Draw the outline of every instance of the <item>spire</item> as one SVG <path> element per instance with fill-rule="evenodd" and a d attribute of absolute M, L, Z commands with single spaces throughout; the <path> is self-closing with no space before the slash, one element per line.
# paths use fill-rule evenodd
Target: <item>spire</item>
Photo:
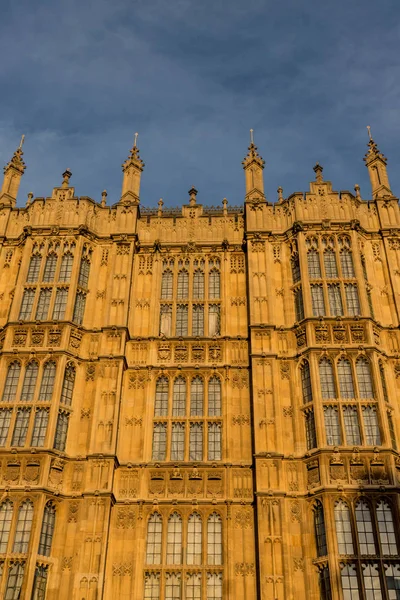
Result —
<path fill-rule="evenodd" d="M 245 172 L 246 184 L 246 200 L 254 198 L 260 198 L 265 199 L 264 192 L 263 176 L 262 171 L 264 168 L 265 162 L 259 154 L 257 148 L 254 143 L 253 129 L 250 129 L 250 144 L 248 148 L 248 152 L 242 163 Z"/>
<path fill-rule="evenodd" d="M 365 163 L 368 169 L 371 183 L 373 199 L 380 197 L 393 196 L 390 186 L 387 173 L 387 159 L 379 150 L 375 142 L 372 137 L 370 126 L 367 126 L 368 134 L 369 135 L 368 150 L 364 158 Z"/>
<path fill-rule="evenodd" d="M 144 168 L 144 164 L 139 155 L 139 150 L 137 146 L 137 141 L 138 133 L 135 133 L 134 140 L 134 144 L 127 159 L 122 166 L 123 176 L 123 180 L 121 200 L 122 203 L 130 203 L 139 204 L 139 198 L 141 174 Z"/>
<path fill-rule="evenodd" d="M 22 157 L 23 155 L 22 145 L 23 146 L 25 136 L 22 135 L 19 146 L 8 164 L 4 168 L 4 177 L 0 195 L 0 204 L 12 206 L 15 206 L 21 179 L 26 167 Z"/>

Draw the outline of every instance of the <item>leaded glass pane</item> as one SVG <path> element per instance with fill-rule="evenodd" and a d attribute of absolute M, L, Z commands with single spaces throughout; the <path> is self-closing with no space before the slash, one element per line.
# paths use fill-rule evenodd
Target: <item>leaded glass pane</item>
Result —
<path fill-rule="evenodd" d="M 1 504 L 0 509 L 0 553 L 6 553 L 7 549 L 8 543 L 12 520 L 13 514 L 13 503 L 9 500 L 7 500 Z"/>
<path fill-rule="evenodd" d="M 358 292 L 357 284 L 345 284 L 345 289 L 347 310 L 347 314 L 350 316 L 360 315 L 360 308 Z"/>
<path fill-rule="evenodd" d="M 166 424 L 160 423 L 155 423 L 153 430 L 152 456 L 153 460 L 159 460 L 164 461 L 166 458 Z"/>
<path fill-rule="evenodd" d="M 299 258 L 300 257 L 296 256 L 291 259 L 292 274 L 293 282 L 293 283 L 297 283 L 301 279 L 300 266 Z"/>
<path fill-rule="evenodd" d="M 167 542 L 167 564 L 181 564 L 182 560 L 182 519 L 177 513 L 173 513 L 168 519 Z"/>
<path fill-rule="evenodd" d="M 385 565 L 385 571 L 386 581 L 388 592 L 388 600 L 400 600 L 400 567 L 399 563 L 394 565 Z"/>
<path fill-rule="evenodd" d="M 33 401 L 34 397 L 35 390 L 38 373 L 38 364 L 35 362 L 30 362 L 27 366 L 25 372 L 24 380 L 21 393 L 20 401 Z"/>
<path fill-rule="evenodd" d="M 304 317 L 304 308 L 303 301 L 302 292 L 301 288 L 299 288 L 294 291 L 295 309 L 296 322 L 297 321 L 301 321 Z"/>
<path fill-rule="evenodd" d="M 221 518 L 217 513 L 213 513 L 208 519 L 207 524 L 207 565 L 222 565 L 222 522 Z"/>
<path fill-rule="evenodd" d="M 222 595 L 222 573 L 207 573 L 207 600 L 221 600 L 223 596 Z"/>
<path fill-rule="evenodd" d="M 23 295 L 19 316 L 19 320 L 28 320 L 31 316 L 32 310 L 35 294 L 35 289 L 25 289 Z"/>
<path fill-rule="evenodd" d="M 374 397 L 374 393 L 373 388 L 369 361 L 363 358 L 359 358 L 356 363 L 356 370 L 359 392 L 360 398 L 366 399 L 370 399 Z"/>
<path fill-rule="evenodd" d="M 385 372 L 384 367 L 382 361 L 379 361 L 379 370 L 382 388 L 384 400 L 387 402 L 389 401 L 388 392 L 386 382 Z"/>
<path fill-rule="evenodd" d="M 199 514 L 195 513 L 189 517 L 188 524 L 187 558 L 187 564 L 192 565 L 200 565 L 202 562 L 202 520 Z"/>
<path fill-rule="evenodd" d="M 204 299 L 204 272 L 200 270 L 196 270 L 193 277 L 193 299 Z"/>
<path fill-rule="evenodd" d="M 354 565 L 347 564 L 342 566 L 341 573 L 341 577 L 343 596 L 343 600 L 360 600 L 360 593 L 356 569 Z"/>
<path fill-rule="evenodd" d="M 39 393 L 39 400 L 45 401 L 49 401 L 52 399 L 55 379 L 56 369 L 56 364 L 53 362 L 47 362 L 44 366 L 42 378 L 41 385 Z"/>
<path fill-rule="evenodd" d="M 340 255 L 340 259 L 342 272 L 342 276 L 345 278 L 354 278 L 355 276 L 352 254 L 349 250 L 343 250 Z"/>
<path fill-rule="evenodd" d="M 221 434 L 222 432 L 222 428 L 221 423 L 208 423 L 208 461 L 221 460 L 222 456 L 222 438 Z"/>
<path fill-rule="evenodd" d="M 334 251 L 328 250 L 324 253 L 324 260 L 325 272 L 326 278 L 332 278 L 330 279 L 338 278 L 338 274 L 337 270 L 336 259 Z"/>
<path fill-rule="evenodd" d="M 78 291 L 76 295 L 74 308 L 73 315 L 73 321 L 77 324 L 82 324 L 84 316 L 86 300 L 86 294 Z"/>
<path fill-rule="evenodd" d="M 21 408 L 17 410 L 17 414 L 15 422 L 13 435 L 11 443 L 12 446 L 20 447 L 24 446 L 26 442 L 26 438 L 29 424 L 30 413 L 30 409 Z"/>
<path fill-rule="evenodd" d="M 365 441 L 366 445 L 376 446 L 381 444 L 381 439 L 377 416 L 376 407 L 372 406 L 363 406 L 362 411 L 364 424 L 365 436 Z"/>
<path fill-rule="evenodd" d="M 200 573 L 193 574 L 187 574 L 186 591 L 185 600 L 201 600 L 202 594 L 202 577 Z"/>
<path fill-rule="evenodd" d="M 54 448 L 60 451 L 64 451 L 65 450 L 67 438 L 69 421 L 69 414 L 63 412 L 59 412 L 57 422 L 54 444 Z"/>
<path fill-rule="evenodd" d="M 26 281 L 29 283 L 34 283 L 38 282 L 40 269 L 42 258 L 40 255 L 35 255 L 31 257 L 28 272 Z"/>
<path fill-rule="evenodd" d="M 51 289 L 41 289 L 37 306 L 35 320 L 47 320 L 48 316 L 49 309 L 51 296 Z"/>
<path fill-rule="evenodd" d="M 317 554 L 318 557 L 327 555 L 327 546 L 325 525 L 324 516 L 324 512 L 323 507 L 320 501 L 316 501 L 314 508 L 314 525 L 316 542 Z"/>
<path fill-rule="evenodd" d="M 343 409 L 344 425 L 345 429 L 346 441 L 347 445 L 352 446 L 357 446 L 361 445 L 361 438 L 359 422 L 358 411 L 356 406 L 344 406 Z"/>
<path fill-rule="evenodd" d="M 61 392 L 60 402 L 65 405 L 70 406 L 72 401 L 76 371 L 73 365 L 67 365 L 64 375 L 63 384 Z"/>
<path fill-rule="evenodd" d="M 19 600 L 21 597 L 21 591 L 24 575 L 24 571 L 25 565 L 22 563 L 15 563 L 10 566 L 8 574 L 7 584 L 5 596 L 5 600 Z"/>
<path fill-rule="evenodd" d="M 31 446 L 36 447 L 40 447 L 44 446 L 48 423 L 49 413 L 48 409 L 37 409 L 35 413 L 34 426 L 31 443 Z"/>
<path fill-rule="evenodd" d="M 88 284 L 90 269 L 90 262 L 88 258 L 84 257 L 81 260 L 79 273 L 78 280 L 78 285 L 83 288 L 86 289 L 88 288 Z"/>
<path fill-rule="evenodd" d="M 35 575 L 33 588 L 32 593 L 32 600 L 45 600 L 46 595 L 47 579 L 48 574 L 47 567 L 37 566 L 35 570 Z"/>
<path fill-rule="evenodd" d="M 145 576 L 145 581 L 144 600 L 160 600 L 160 573 L 147 573 Z"/>
<path fill-rule="evenodd" d="M 221 382 L 219 378 L 214 376 L 209 379 L 208 386 L 208 416 L 220 416 L 222 411 L 221 396 Z"/>
<path fill-rule="evenodd" d="M 317 446 L 316 433 L 314 417 L 313 411 L 308 411 L 305 415 L 306 437 L 306 442 L 308 450 L 315 448 Z"/>
<path fill-rule="evenodd" d="M 348 505 L 341 500 L 335 505 L 334 513 L 336 532 L 339 554 L 353 554 L 354 552 L 350 516 L 350 511 Z"/>
<path fill-rule="evenodd" d="M 211 337 L 215 336 L 220 335 L 220 306 L 212 303 L 209 307 L 209 324 L 208 322 L 209 328 L 208 335 Z"/>
<path fill-rule="evenodd" d="M 340 395 L 341 398 L 354 398 L 355 396 L 353 380 L 351 365 L 350 361 L 346 359 L 340 359 L 337 366 L 339 383 Z"/>
<path fill-rule="evenodd" d="M 318 285 L 312 284 L 311 287 L 311 292 L 312 304 L 313 316 L 325 316 L 326 313 L 325 308 L 325 303 L 324 298 L 323 289 L 322 285 Z"/>
<path fill-rule="evenodd" d="M 366 594 L 366 598 L 369 600 L 382 600 L 383 598 L 380 579 L 379 574 L 379 569 L 378 564 L 369 564 L 367 565 L 363 565 L 363 574 L 364 586 Z"/>
<path fill-rule="evenodd" d="M 15 400 L 21 368 L 20 363 L 14 362 L 9 365 L 2 398 L 3 401 L 11 401 Z"/>
<path fill-rule="evenodd" d="M 189 276 L 187 271 L 185 270 L 181 270 L 178 274 L 177 297 L 179 299 L 187 299 L 189 294 Z"/>
<path fill-rule="evenodd" d="M 194 377 L 191 382 L 190 407 L 190 416 L 203 416 L 204 410 L 203 406 L 204 404 L 204 383 L 202 377 Z"/>
<path fill-rule="evenodd" d="M 12 409 L 0 409 L 0 447 L 4 447 L 6 443 L 8 435 L 11 418 L 12 413 Z"/>
<path fill-rule="evenodd" d="M 173 389 L 173 397 L 172 416 L 185 416 L 186 412 L 186 381 L 183 377 L 179 377 L 175 379 Z"/>
<path fill-rule="evenodd" d="M 332 594 L 330 580 L 329 567 L 325 565 L 319 572 L 319 584 L 320 588 L 321 600 L 332 600 Z"/>
<path fill-rule="evenodd" d="M 167 377 L 160 377 L 157 381 L 156 386 L 155 409 L 154 416 L 167 416 L 168 412 L 168 404 L 169 386 L 169 382 Z"/>
<path fill-rule="evenodd" d="M 28 549 L 31 531 L 33 515 L 33 505 L 31 501 L 27 500 L 20 505 L 14 541 L 13 548 L 13 552 L 18 553 L 26 553 Z"/>
<path fill-rule="evenodd" d="M 327 444 L 332 446 L 341 445 L 341 434 L 339 420 L 338 411 L 337 407 L 328 406 L 324 406 L 324 414 L 326 434 L 326 438 Z"/>
<path fill-rule="evenodd" d="M 210 271 L 209 276 L 209 299 L 219 299 L 220 297 L 220 271 L 214 269 Z"/>
<path fill-rule="evenodd" d="M 176 315 L 176 336 L 188 336 L 188 305 L 178 305 Z"/>
<path fill-rule="evenodd" d="M 360 501 L 356 506 L 355 513 L 360 554 L 365 555 L 375 555 L 376 550 L 374 538 L 372 521 L 370 508 L 364 501 Z"/>
<path fill-rule="evenodd" d="M 46 262 L 43 277 L 43 282 L 52 282 L 54 281 L 57 262 L 57 255 L 53 254 L 49 254 L 46 260 Z"/>
<path fill-rule="evenodd" d="M 171 460 L 176 461 L 180 461 L 184 460 L 185 440 L 185 423 L 173 423 L 172 426 L 171 451 Z"/>
<path fill-rule="evenodd" d="M 161 305 L 160 312 L 160 335 L 163 335 L 167 337 L 171 336 L 172 328 L 172 306 L 164 304 L 165 305 Z"/>
<path fill-rule="evenodd" d="M 165 580 L 165 600 L 181 600 L 181 573 L 166 573 Z"/>
<path fill-rule="evenodd" d="M 150 516 L 148 523 L 147 530 L 146 562 L 148 564 L 161 564 L 162 535 L 162 519 L 160 513 L 155 513 Z"/>
<path fill-rule="evenodd" d="M 69 282 L 71 277 L 72 271 L 73 261 L 73 257 L 72 253 L 68 252 L 62 256 L 60 271 L 58 280 L 61 282 Z"/>
<path fill-rule="evenodd" d="M 204 336 L 204 305 L 195 304 L 193 307 L 193 319 L 192 336 Z"/>
<path fill-rule="evenodd" d="M 331 316 L 343 316 L 343 307 L 340 288 L 340 284 L 328 284 L 328 295 L 330 308 L 330 312 Z"/>
<path fill-rule="evenodd" d="M 397 556 L 398 551 L 394 527 L 393 516 L 391 508 L 385 501 L 381 500 L 377 505 L 376 512 L 380 542 L 382 555 Z"/>
<path fill-rule="evenodd" d="M 203 460 L 203 423 L 190 423 L 190 429 L 189 452 L 189 460 L 199 461 Z"/>
<path fill-rule="evenodd" d="M 63 320 L 65 316 L 68 294 L 68 289 L 63 288 L 59 288 L 56 292 L 55 301 L 53 311 L 52 320 Z"/>
<path fill-rule="evenodd" d="M 162 299 L 168 300 L 172 300 L 173 296 L 173 275 L 172 271 L 168 269 L 168 270 L 164 271 L 162 275 L 161 296 Z"/>
<path fill-rule="evenodd" d="M 308 270 L 310 279 L 317 279 L 321 278 L 321 270 L 320 266 L 319 253 L 315 250 L 309 251 L 307 256 L 308 262 Z"/>
<path fill-rule="evenodd" d="M 41 532 L 40 537 L 38 553 L 43 556 L 50 556 L 55 524 L 56 509 L 51 503 L 47 503 L 44 509 L 44 511 Z"/>

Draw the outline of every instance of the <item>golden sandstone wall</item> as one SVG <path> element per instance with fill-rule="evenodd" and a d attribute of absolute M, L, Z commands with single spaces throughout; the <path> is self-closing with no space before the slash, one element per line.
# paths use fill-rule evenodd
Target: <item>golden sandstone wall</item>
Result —
<path fill-rule="evenodd" d="M 367 598 L 372 585 L 386 598 L 400 598 L 399 541 L 392 525 L 398 518 L 399 455 L 397 451 L 400 362 L 399 339 L 400 213 L 387 181 L 386 161 L 371 139 L 366 159 L 372 182 L 373 200 L 361 200 L 360 191 L 335 193 L 318 164 L 308 193 L 294 194 L 271 205 L 264 197 L 262 174 L 264 163 L 252 142 L 245 160 L 246 195 L 243 207 L 208 208 L 198 204 L 194 187 L 182 209 L 146 209 L 139 206 L 139 186 L 143 165 L 135 145 L 124 165 L 122 201 L 107 207 L 105 191 L 100 203 L 75 195 L 68 169 L 50 198 L 29 198 L 25 208 L 15 208 L 19 182 L 25 168 L 20 147 L 7 165 L 0 200 L 0 432 L 1 488 L 0 527 L 1 597 L 70 600 L 186 598 L 263 600 Z"/>

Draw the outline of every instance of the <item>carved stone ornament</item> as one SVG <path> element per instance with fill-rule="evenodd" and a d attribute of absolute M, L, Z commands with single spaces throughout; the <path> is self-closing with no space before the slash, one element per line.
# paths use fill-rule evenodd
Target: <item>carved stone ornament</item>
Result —
<path fill-rule="evenodd" d="M 294 499 L 291 503 L 290 507 L 291 513 L 291 520 L 293 523 L 298 522 L 296 523 L 301 523 L 301 506 L 300 501 Z"/>
<path fill-rule="evenodd" d="M 175 346 L 174 353 L 174 357 L 175 361 L 179 363 L 184 362 L 188 362 L 188 346 L 185 344 L 180 344 Z"/>
<path fill-rule="evenodd" d="M 330 336 L 328 326 L 325 324 L 321 323 L 320 325 L 316 325 L 315 328 L 315 335 L 316 343 L 326 343 L 330 342 Z"/>
<path fill-rule="evenodd" d="M 44 341 L 44 330 L 38 329 L 32 329 L 31 334 L 31 345 L 34 346 L 42 346 Z"/>
<path fill-rule="evenodd" d="M 118 508 L 117 511 L 116 523 L 117 529 L 131 529 L 135 528 L 136 524 L 136 513 L 134 509 L 129 507 L 125 507 L 123 508 Z"/>
<path fill-rule="evenodd" d="M 158 360 L 161 361 L 169 361 L 171 358 L 171 345 L 170 343 L 166 343 L 160 342 L 158 348 Z"/>
<path fill-rule="evenodd" d="M 220 345 L 219 345 L 214 344 L 209 346 L 208 351 L 209 360 L 212 362 L 217 362 L 221 361 L 222 357 L 222 350 Z"/>
<path fill-rule="evenodd" d="M 281 379 L 289 379 L 290 369 L 290 367 L 289 362 L 285 361 L 281 361 L 280 364 Z"/>
<path fill-rule="evenodd" d="M 147 373 L 141 372 L 143 373 L 135 374 L 130 374 L 129 379 L 129 388 L 132 389 L 141 389 L 145 388 L 148 377 Z"/>
<path fill-rule="evenodd" d="M 86 369 L 85 380 L 88 381 L 94 381 L 95 377 L 96 369 L 95 365 L 92 363 L 91 363 L 87 365 Z"/>
<path fill-rule="evenodd" d="M 23 329 L 17 329 L 14 331 L 13 342 L 13 346 L 22 347 L 26 345 L 27 337 L 27 330 Z"/>
<path fill-rule="evenodd" d="M 244 562 L 240 563 L 236 563 L 235 566 L 235 575 L 240 576 L 246 577 L 247 576 L 253 576 L 255 573 L 255 568 L 254 563 L 249 563 Z"/>
<path fill-rule="evenodd" d="M 365 335 L 364 326 L 360 324 L 356 324 L 358 325 L 351 325 L 350 328 L 352 342 L 357 343 L 361 343 L 366 341 L 365 339 Z"/>
<path fill-rule="evenodd" d="M 238 510 L 235 516 L 235 527 L 242 529 L 250 529 L 253 527 L 252 512 L 251 508 L 244 508 Z"/>
<path fill-rule="evenodd" d="M 131 576 L 132 574 L 132 564 L 130 563 L 124 562 L 126 563 L 113 563 L 112 568 L 112 572 L 113 576 Z"/>
<path fill-rule="evenodd" d="M 81 344 L 82 334 L 77 330 L 72 330 L 70 334 L 70 336 L 69 345 L 74 349 L 79 349 Z"/>
<path fill-rule="evenodd" d="M 49 330 L 48 337 L 48 345 L 52 347 L 59 347 L 61 342 L 61 330 L 57 328 L 53 328 Z"/>

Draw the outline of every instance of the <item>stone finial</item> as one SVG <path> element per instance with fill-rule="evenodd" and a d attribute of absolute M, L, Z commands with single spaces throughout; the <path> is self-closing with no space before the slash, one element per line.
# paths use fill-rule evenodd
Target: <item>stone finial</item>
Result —
<path fill-rule="evenodd" d="M 278 196 L 278 203 L 282 203 L 284 199 L 283 196 L 283 189 L 280 185 L 277 190 Z"/>
<path fill-rule="evenodd" d="M 157 213 L 158 217 L 161 217 L 162 215 L 162 208 L 164 204 L 162 198 L 160 198 L 158 204 L 158 209 Z"/>
<path fill-rule="evenodd" d="M 357 199 L 361 200 L 360 187 L 357 183 L 354 187 L 355 193 Z"/>
<path fill-rule="evenodd" d="M 31 192 L 29 192 L 27 196 L 26 207 L 30 206 L 31 205 L 34 194 Z"/>
<path fill-rule="evenodd" d="M 72 173 L 70 169 L 68 167 L 62 175 L 63 177 L 62 187 L 64 188 L 69 187 L 69 180 L 72 175 Z"/>
<path fill-rule="evenodd" d="M 314 171 L 316 175 L 316 182 L 318 183 L 322 183 L 323 181 L 323 177 L 322 173 L 323 171 L 323 167 L 317 162 L 313 168 Z"/>
<path fill-rule="evenodd" d="M 188 193 L 190 197 L 189 202 L 190 206 L 195 206 L 196 204 L 196 199 L 198 192 L 193 185 L 188 192 Z"/>
<path fill-rule="evenodd" d="M 134 203 L 135 204 L 139 204 L 140 200 L 139 198 L 141 178 L 141 174 L 144 168 L 144 163 L 140 157 L 137 145 L 137 140 L 138 134 L 135 133 L 133 146 L 127 159 L 122 165 L 123 177 L 121 198 L 120 202 L 124 204 Z"/>
<path fill-rule="evenodd" d="M 228 200 L 225 198 L 224 197 L 222 201 L 223 209 L 223 214 L 226 215 L 227 215 L 228 210 L 227 212 L 227 210 Z"/>
<path fill-rule="evenodd" d="M 370 126 L 367 126 L 368 136 L 369 137 L 367 153 L 365 155 L 364 160 L 369 172 L 372 190 L 372 196 L 374 199 L 380 197 L 393 196 L 390 186 L 387 170 L 387 159 L 379 149 L 375 141 L 373 140 Z"/>
<path fill-rule="evenodd" d="M 103 190 L 102 195 L 101 201 L 101 205 L 102 207 L 106 206 L 107 196 L 108 195 L 106 190 Z"/>
<path fill-rule="evenodd" d="M 15 206 L 19 189 L 21 178 L 24 173 L 26 166 L 23 160 L 23 152 L 22 148 L 25 136 L 23 134 L 18 148 L 14 153 L 11 159 L 4 168 L 4 177 L 0 192 L 0 204 L 8 206 Z"/>

